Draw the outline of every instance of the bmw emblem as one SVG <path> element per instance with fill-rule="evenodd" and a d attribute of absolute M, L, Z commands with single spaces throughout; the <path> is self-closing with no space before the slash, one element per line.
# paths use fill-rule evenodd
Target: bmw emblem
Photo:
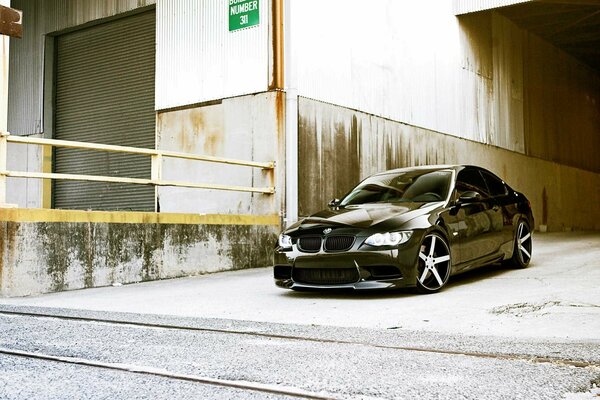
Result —
<path fill-rule="evenodd" d="M 332 228 L 327 228 L 323 230 L 323 233 L 326 235 L 332 232 Z"/>

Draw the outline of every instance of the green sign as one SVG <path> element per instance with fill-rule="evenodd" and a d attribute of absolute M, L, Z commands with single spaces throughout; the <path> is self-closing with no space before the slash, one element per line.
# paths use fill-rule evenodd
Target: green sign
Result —
<path fill-rule="evenodd" d="M 259 24 L 259 0 L 229 0 L 229 31 L 233 31 L 257 25 Z"/>

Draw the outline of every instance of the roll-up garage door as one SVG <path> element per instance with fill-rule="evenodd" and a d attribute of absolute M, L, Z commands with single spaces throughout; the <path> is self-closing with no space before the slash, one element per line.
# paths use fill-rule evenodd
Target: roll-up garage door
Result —
<path fill-rule="evenodd" d="M 60 139 L 148 148 L 155 148 L 155 122 L 154 99 L 155 75 L 155 11 L 148 11 L 61 35 L 56 38 L 55 113 L 55 138 Z M 142 185 L 55 180 L 53 188 L 53 204 L 54 208 L 77 209 L 154 211 L 154 187 Z M 57 148 L 54 154 L 54 171 L 59 173 L 116 176 L 138 178 L 150 178 L 150 160 L 148 156 Z"/>

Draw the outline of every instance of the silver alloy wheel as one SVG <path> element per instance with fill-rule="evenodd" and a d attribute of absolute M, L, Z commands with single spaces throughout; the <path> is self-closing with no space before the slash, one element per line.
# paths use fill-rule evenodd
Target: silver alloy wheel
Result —
<path fill-rule="evenodd" d="M 528 226 L 525 222 L 521 221 L 518 226 L 516 239 L 517 241 L 517 247 L 519 259 L 522 265 L 527 265 L 531 258 L 532 242 L 531 237 L 531 233 Z"/>
<path fill-rule="evenodd" d="M 417 272 L 417 288 L 423 292 L 432 292 L 440 290 L 447 282 L 450 274 L 451 266 L 451 261 L 450 252 L 448 246 L 443 238 L 437 234 L 433 233 L 427 235 L 424 239 L 420 249 Z"/>

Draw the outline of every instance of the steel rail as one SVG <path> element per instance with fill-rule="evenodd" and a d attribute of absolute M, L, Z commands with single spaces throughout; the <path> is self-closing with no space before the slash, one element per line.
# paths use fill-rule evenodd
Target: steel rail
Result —
<path fill-rule="evenodd" d="M 383 345 L 361 341 L 306 337 L 288 335 L 236 330 L 166 324 L 161 324 L 120 320 L 53 314 L 0 310 L 0 315 L 10 315 L 56 319 L 85 322 L 101 323 L 128 326 L 191 331 L 229 334 L 288 340 L 330 344 L 355 345 L 383 349 L 438 354 L 463 356 L 479 358 L 529 362 L 539 364 L 550 364 L 581 368 L 591 368 L 600 369 L 600 362 L 579 361 L 560 358 L 507 354 L 451 350 L 422 347 L 406 346 Z"/>
<path fill-rule="evenodd" d="M 56 173 L 29 172 L 0 170 L 0 175 L 8 177 L 21 178 L 52 179 L 56 179 L 80 181 L 119 183 L 146 185 L 182 187 L 193 188 L 245 192 L 250 192 L 268 194 L 272 194 L 276 191 L 274 187 L 259 188 L 240 186 L 213 184 L 207 184 L 173 181 L 137 178 L 117 177 L 87 175 Z"/>
<path fill-rule="evenodd" d="M 252 167 L 266 169 L 273 169 L 276 163 L 272 162 L 262 162 L 248 161 L 210 156 L 176 152 L 172 151 L 148 149 L 142 148 L 125 146 L 101 144 L 63 140 L 10 135 L 5 135 L 7 142 L 13 143 L 24 144 L 43 145 L 57 147 L 82 149 L 137 154 L 151 156 L 159 156 L 211 162 L 226 164 Z"/>
<path fill-rule="evenodd" d="M 138 374 L 157 376 L 159 377 L 203 384 L 207 385 L 273 394 L 312 400 L 335 400 L 336 398 L 295 388 L 279 388 L 275 385 L 220 379 L 207 377 L 196 375 L 182 374 L 145 366 L 132 365 L 102 362 L 82 358 L 62 356 L 56 356 L 33 352 L 4 348 L 0 348 L 0 354 L 61 363 L 79 365 Z"/>

